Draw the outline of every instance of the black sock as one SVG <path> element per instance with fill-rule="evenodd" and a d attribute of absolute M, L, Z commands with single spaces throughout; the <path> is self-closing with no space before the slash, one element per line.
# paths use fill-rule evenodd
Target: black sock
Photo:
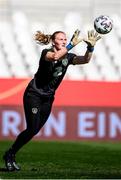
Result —
<path fill-rule="evenodd" d="M 33 135 L 32 133 L 29 132 L 31 131 L 25 130 L 19 134 L 16 140 L 10 149 L 10 151 L 14 154 L 16 154 L 22 146 L 26 144 L 26 143 L 32 139 Z"/>

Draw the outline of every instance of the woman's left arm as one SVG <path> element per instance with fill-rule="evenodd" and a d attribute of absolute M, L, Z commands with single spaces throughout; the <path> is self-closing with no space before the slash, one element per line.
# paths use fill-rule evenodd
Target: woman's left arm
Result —
<path fill-rule="evenodd" d="M 85 64 L 89 62 L 91 60 L 92 54 L 94 50 L 94 46 L 95 46 L 97 41 L 102 38 L 100 37 L 102 36 L 98 36 L 100 35 L 96 32 L 93 31 L 95 30 L 90 30 L 92 31 L 88 31 L 88 38 L 87 39 L 83 39 L 83 41 L 87 44 L 87 48 L 86 52 L 84 56 L 75 56 L 73 60 L 73 64 Z"/>
<path fill-rule="evenodd" d="M 79 64 L 85 64 L 90 62 L 88 61 L 90 61 L 92 56 L 92 52 L 90 52 L 87 50 L 84 56 L 75 56 L 73 59 L 73 63 L 74 65 Z"/>

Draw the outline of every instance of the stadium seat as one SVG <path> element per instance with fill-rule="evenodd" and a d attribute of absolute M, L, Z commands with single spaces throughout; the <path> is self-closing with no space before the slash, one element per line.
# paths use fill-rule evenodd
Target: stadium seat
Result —
<path fill-rule="evenodd" d="M 50 22 L 50 17 L 42 17 L 43 11 L 32 12 L 36 14 L 36 19 L 30 14 L 25 13 L 28 3 L 22 0 L 21 3 L 15 1 L 13 8 L 21 6 L 21 12 L 15 8 L 11 15 L 11 19 L 7 18 L 4 20 L 0 19 L 0 48 L 1 46 L 0 55 L 0 65 L 4 68 L 2 68 L 0 73 L 0 77 L 33 77 L 37 70 L 40 56 L 42 50 L 46 47 L 48 48 L 51 45 L 45 46 L 41 46 L 37 44 L 34 40 L 34 34 L 39 30 L 48 34 L 52 34 L 54 31 L 59 30 L 66 31 L 68 40 L 69 41 L 73 33 L 77 28 L 81 30 L 81 36 L 87 36 L 87 31 L 93 28 L 91 21 L 94 20 L 90 18 L 90 23 L 83 20 L 88 20 L 82 14 L 86 13 L 85 9 L 90 7 L 89 4 L 83 1 L 83 6 L 82 11 L 72 11 L 72 8 L 67 12 L 62 8 L 66 6 L 68 8 L 67 3 L 63 0 L 60 3 L 60 8 L 63 9 L 64 16 L 62 18 L 60 15 L 60 21 L 58 21 L 56 15 Z M 113 30 L 109 34 L 102 36 L 101 42 L 97 42 L 91 61 L 87 64 L 79 66 L 70 66 L 65 76 L 65 79 L 74 80 L 90 80 L 103 81 L 101 80 L 110 81 L 120 81 L 121 77 L 121 60 L 120 62 L 121 52 L 120 48 L 121 44 L 121 17 L 117 14 L 111 14 L 114 24 Z M 86 43 L 82 42 L 75 47 L 71 52 L 79 55 L 84 55 L 86 48 Z M 48 0 L 41 2 L 38 0 L 38 5 L 47 6 Z M 104 2 L 95 2 L 96 7 L 101 3 L 104 5 Z M 54 12 L 57 16 L 57 12 L 62 13 L 59 8 Z M 31 2 L 30 6 L 32 11 L 32 5 L 34 2 L 34 0 L 30 0 Z M 75 6 L 75 2 L 76 1 L 72 0 L 69 2 Z M 41 14 L 41 21 L 38 20 L 38 14 Z M 50 9 L 48 6 L 48 13 L 53 12 Z M 114 5 L 113 1 L 110 2 Z M 116 3 L 115 6 L 118 7 Z M 52 2 L 56 2 L 55 0 Z M 23 4 L 23 6 L 20 5 Z"/>
<path fill-rule="evenodd" d="M 4 78 L 8 78 L 12 76 L 12 73 L 11 73 L 9 68 L 6 63 L 4 59 L 4 57 L 1 51 L 0 52 L 0 66 L 1 68 L 0 73 L 0 77 Z"/>

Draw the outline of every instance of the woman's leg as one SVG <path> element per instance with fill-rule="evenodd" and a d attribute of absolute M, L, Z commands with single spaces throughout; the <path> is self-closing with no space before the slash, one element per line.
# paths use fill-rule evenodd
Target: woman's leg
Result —
<path fill-rule="evenodd" d="M 39 100 L 34 97 L 35 98 L 29 98 L 29 103 L 27 98 L 27 103 L 25 100 L 24 106 L 26 118 L 27 126 L 26 130 L 25 130 L 21 133 L 19 135 L 16 140 L 12 146 L 13 153 L 16 154 L 17 151 L 24 145 L 34 137 L 32 136 L 35 136 L 43 126 L 47 120 L 50 114 L 52 105 L 52 100 L 45 98 L 47 99 L 39 99 Z"/>
<path fill-rule="evenodd" d="M 11 155 L 11 157 L 15 156 L 15 155 L 18 151 L 24 145 L 31 140 L 34 135 L 36 135 L 43 126 L 47 120 L 50 114 L 53 100 L 53 98 L 40 98 L 35 96 L 31 96 L 25 95 L 24 100 L 24 107 L 26 120 L 27 126 L 27 128 L 19 134 L 16 140 L 12 146 L 7 152 L 7 157 Z M 6 157 L 6 160 L 4 157 L 5 161 L 8 161 Z M 10 160 L 9 160 L 9 164 L 10 164 Z M 17 168 L 14 169 L 18 170 Z"/>

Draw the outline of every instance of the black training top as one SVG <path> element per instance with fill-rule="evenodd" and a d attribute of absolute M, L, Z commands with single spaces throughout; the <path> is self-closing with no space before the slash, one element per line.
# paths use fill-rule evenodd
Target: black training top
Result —
<path fill-rule="evenodd" d="M 66 72 L 67 68 L 70 64 L 74 64 L 72 62 L 73 59 L 76 55 L 72 53 L 67 53 L 64 57 L 57 61 L 49 61 L 45 60 L 45 56 L 48 51 L 54 51 L 51 49 L 44 49 L 42 52 L 41 57 L 39 63 L 39 67 L 34 77 L 31 81 L 28 86 L 29 90 L 30 91 L 38 94 L 42 96 L 53 96 L 55 93 L 55 91 L 61 82 Z"/>

